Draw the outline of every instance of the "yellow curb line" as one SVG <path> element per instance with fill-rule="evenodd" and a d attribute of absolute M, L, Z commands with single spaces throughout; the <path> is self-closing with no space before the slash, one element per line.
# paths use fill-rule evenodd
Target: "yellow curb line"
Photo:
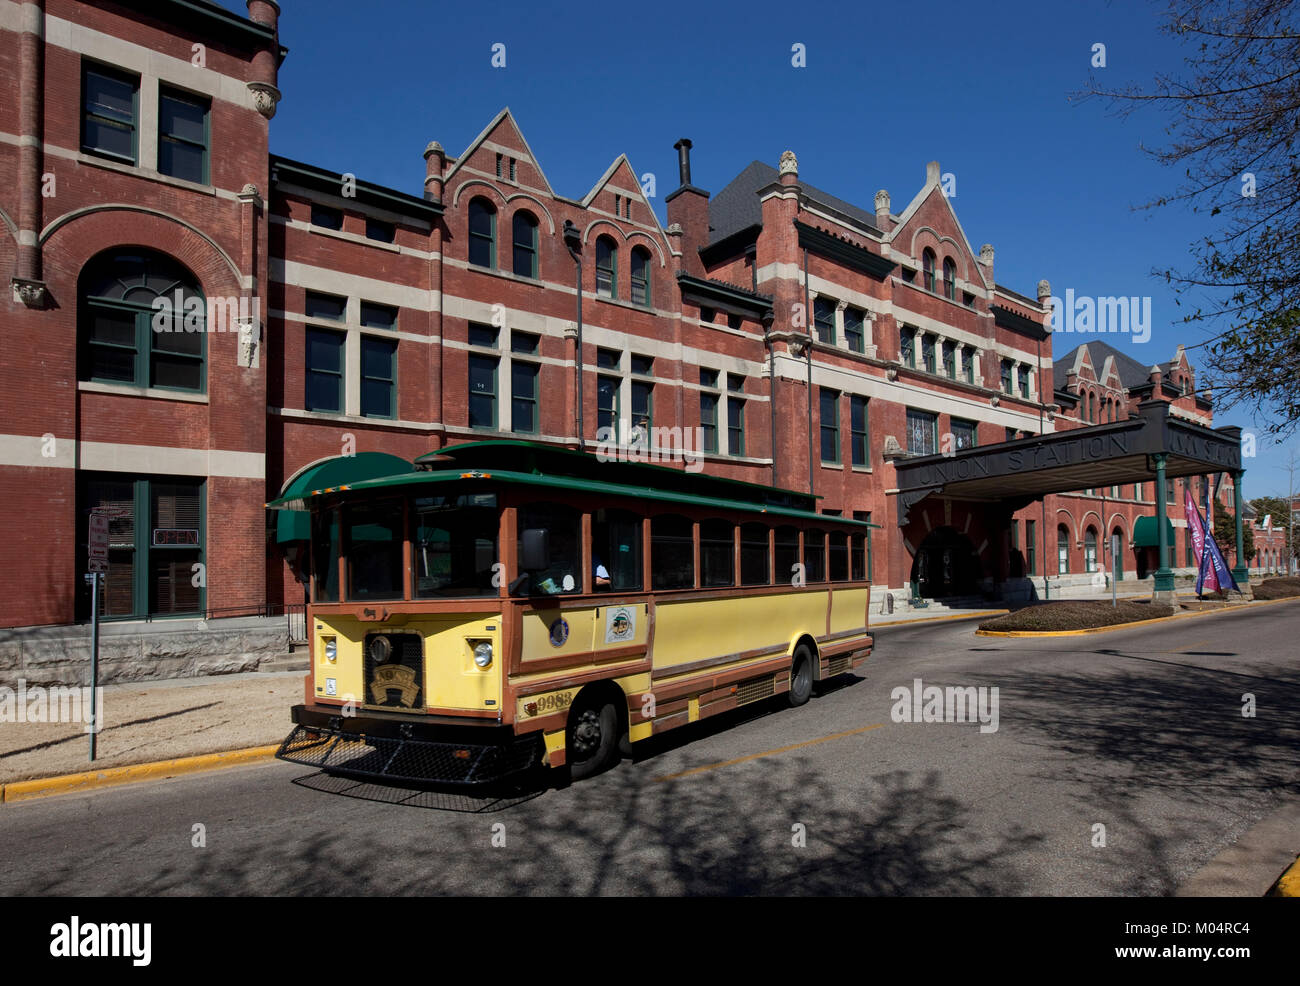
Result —
<path fill-rule="evenodd" d="M 167 777 L 240 765 L 272 758 L 279 748 L 279 744 L 187 757 L 44 778 L 11 782 L 0 786 L 0 802 L 8 803 L 163 777 Z"/>
<path fill-rule="evenodd" d="M 975 618 L 984 616 L 1003 615 L 1010 613 L 1009 609 L 996 609 L 983 611 L 973 611 L 969 613 L 956 613 L 905 620 L 889 621 L 869 625 L 868 630 L 884 629 L 889 627 L 926 622 L 934 622 L 950 620 Z"/>
<path fill-rule="evenodd" d="M 1031 637 L 1035 638 L 1076 636 L 1106 632 L 1151 624 L 1184 619 L 1243 612 L 1250 606 L 1263 606 L 1271 604 L 1298 601 L 1300 597 L 1288 597 L 1274 600 L 1252 600 L 1248 605 L 1198 612 L 1177 614 L 1164 617 L 1129 622 L 1101 627 L 1060 631 L 994 631 L 979 629 L 975 630 L 976 635 L 991 637 Z"/>
<path fill-rule="evenodd" d="M 1273 897 L 1287 897 L 1300 898 L 1300 857 L 1298 857 L 1276 882 L 1267 895 Z"/>

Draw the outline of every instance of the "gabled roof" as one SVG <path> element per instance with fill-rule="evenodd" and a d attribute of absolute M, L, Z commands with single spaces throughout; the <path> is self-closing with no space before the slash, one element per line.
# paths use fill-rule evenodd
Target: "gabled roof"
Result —
<path fill-rule="evenodd" d="M 1108 357 L 1113 359 L 1122 384 L 1125 389 L 1131 390 L 1149 382 L 1150 374 L 1149 368 L 1116 348 L 1104 342 L 1094 341 L 1079 346 L 1060 357 L 1054 359 L 1053 373 L 1054 387 L 1058 389 L 1064 388 L 1068 371 L 1074 367 L 1080 350 L 1086 350 L 1091 364 L 1099 376 Z"/>
<path fill-rule="evenodd" d="M 901 231 L 905 229 L 921 206 L 932 194 L 939 194 L 951 220 L 960 236 L 960 240 L 972 262 L 971 266 L 978 276 L 980 282 L 986 290 L 991 286 L 983 268 L 978 262 L 978 254 L 965 232 L 950 201 L 937 180 L 927 177 L 927 182 L 909 204 L 898 218 L 890 237 L 891 244 Z"/>
<path fill-rule="evenodd" d="M 710 233 L 710 245 L 750 226 L 761 224 L 762 212 L 758 194 L 761 189 L 777 181 L 780 174 L 776 168 L 756 160 L 752 162 L 709 201 Z M 801 181 L 800 186 L 805 196 L 812 202 L 839 213 L 868 228 L 870 232 L 880 236 L 881 232 L 875 225 L 875 215 L 834 196 L 816 187 Z"/>
<path fill-rule="evenodd" d="M 508 106 L 503 108 L 469 145 L 446 175 L 444 179 L 445 184 L 449 184 L 456 172 L 465 164 L 484 141 L 505 121 L 512 129 L 522 145 L 530 162 L 537 171 L 549 195 L 557 197 L 536 156 L 533 152 L 511 112 Z"/>

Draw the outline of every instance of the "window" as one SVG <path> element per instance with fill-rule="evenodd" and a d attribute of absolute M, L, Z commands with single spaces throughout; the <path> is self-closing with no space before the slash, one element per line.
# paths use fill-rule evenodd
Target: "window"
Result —
<path fill-rule="evenodd" d="M 648 250 L 638 246 L 631 251 L 630 273 L 631 279 L 631 301 L 635 304 L 649 307 L 651 298 L 650 291 L 650 268 L 651 258 Z"/>
<path fill-rule="evenodd" d="M 1063 574 L 1068 574 L 1069 570 L 1069 533 L 1066 525 L 1058 525 L 1058 532 L 1057 546 L 1058 554 L 1058 573 Z"/>
<path fill-rule="evenodd" d="M 700 417 L 702 436 L 701 450 L 710 453 L 718 453 L 718 407 L 720 395 L 717 391 L 719 371 L 701 368 L 700 373 Z"/>
<path fill-rule="evenodd" d="M 1134 483 L 1134 499 L 1139 501 L 1143 499 L 1143 483 Z"/>
<path fill-rule="evenodd" d="M 198 392 L 205 390 L 206 303 L 194 276 L 172 258 L 148 250 L 110 251 L 96 256 L 84 269 L 78 281 L 80 361 L 79 379 Z"/>
<path fill-rule="evenodd" d="M 1012 361 L 1004 358 L 1000 361 L 1001 373 L 1001 391 L 1006 394 L 1011 394 L 1013 385 L 1012 381 L 1013 367 Z"/>
<path fill-rule="evenodd" d="M 958 450 L 968 448 L 974 448 L 977 444 L 977 423 L 973 421 L 955 418 L 951 418 L 951 426 L 954 442 L 954 448 Z"/>
<path fill-rule="evenodd" d="M 492 325 L 470 322 L 468 328 L 468 341 L 471 346 L 476 346 L 492 348 L 496 348 L 498 344 L 498 329 Z"/>
<path fill-rule="evenodd" d="M 366 600 L 402 599 L 404 592 L 403 575 L 404 522 L 402 501 L 384 501 L 371 504 L 353 504 L 344 509 L 349 599 Z"/>
<path fill-rule="evenodd" d="M 531 591 L 539 595 L 581 592 L 583 583 L 582 549 L 580 537 L 581 515 L 575 508 L 561 503 L 541 502 L 518 507 L 517 522 L 518 536 L 516 550 L 521 553 L 524 532 L 530 529 L 548 530 L 549 566 L 544 569 L 528 571 Z"/>
<path fill-rule="evenodd" d="M 515 433 L 535 433 L 539 430 L 538 411 L 538 399 L 539 365 L 534 363 L 511 360 L 511 428 Z"/>
<path fill-rule="evenodd" d="M 653 425 L 653 381 L 641 380 L 634 377 L 631 382 L 631 417 L 634 426 L 646 429 L 644 439 L 648 446 L 649 440 L 648 429 Z M 632 353 L 630 360 L 631 373 L 635 375 L 650 375 L 653 371 L 653 358 Z"/>
<path fill-rule="evenodd" d="M 909 367 L 915 367 L 915 332 L 910 326 L 904 325 L 900 327 L 900 362 Z"/>
<path fill-rule="evenodd" d="M 790 526 L 779 526 L 775 532 L 774 574 L 777 584 L 793 584 L 798 568 L 801 563 L 799 552 L 799 536 L 797 528 Z"/>
<path fill-rule="evenodd" d="M 816 337 L 821 342 L 833 345 L 835 341 L 835 303 L 829 299 L 820 296 L 814 299 L 814 321 Z"/>
<path fill-rule="evenodd" d="M 701 586 L 706 587 L 716 587 L 731 586 L 735 584 L 734 569 L 734 525 L 726 520 L 713 519 L 700 522 L 700 546 Z"/>
<path fill-rule="evenodd" d="M 493 585 L 494 573 L 493 566 L 501 559 L 498 550 L 498 515 L 496 495 L 491 493 L 445 494 L 414 498 L 413 503 L 413 557 L 415 572 L 414 594 L 416 598 L 483 596 L 497 596 L 499 589 Z"/>
<path fill-rule="evenodd" d="M 651 556 L 652 590 L 661 590 L 693 588 L 695 583 L 693 525 L 687 517 L 669 514 L 654 517 L 651 522 Z"/>
<path fill-rule="evenodd" d="M 597 421 L 598 433 L 603 431 L 612 438 L 617 438 L 620 412 L 620 378 L 602 375 L 597 377 Z"/>
<path fill-rule="evenodd" d="M 362 335 L 360 343 L 361 377 L 361 415 L 367 417 L 396 418 L 396 341 Z"/>
<path fill-rule="evenodd" d="M 617 250 L 614 240 L 608 236 L 600 236 L 596 243 L 596 285 L 597 295 L 613 299 L 617 299 Z"/>
<path fill-rule="evenodd" d="M 311 208 L 311 225 L 335 231 L 343 230 L 343 214 L 341 210 L 316 203 L 312 203 Z"/>
<path fill-rule="evenodd" d="M 828 574 L 830 582 L 843 582 L 849 580 L 849 548 L 848 535 L 841 531 L 831 531 L 828 537 Z"/>
<path fill-rule="evenodd" d="M 956 301 L 955 270 L 955 263 L 949 258 L 944 258 L 943 265 L 944 294 L 947 299 Z"/>
<path fill-rule="evenodd" d="M 362 301 L 360 305 L 360 322 L 363 327 L 392 330 L 397 329 L 397 320 L 398 310 L 392 307 L 369 302 Z"/>
<path fill-rule="evenodd" d="M 700 322 L 711 324 L 715 321 L 716 313 L 714 309 L 710 307 L 700 307 Z"/>
<path fill-rule="evenodd" d="M 868 398 L 854 395 L 850 397 L 851 453 L 851 462 L 853 466 L 868 467 L 871 462 L 870 455 L 868 421 Z"/>
<path fill-rule="evenodd" d="M 923 286 L 927 291 L 934 292 L 935 288 L 935 253 L 928 248 L 923 251 L 922 263 L 923 273 Z"/>
<path fill-rule="evenodd" d="M 1026 551 L 1027 575 L 1036 575 L 1037 536 L 1035 520 L 1026 520 Z"/>
<path fill-rule="evenodd" d="M 367 238 L 378 242 L 393 243 L 395 239 L 395 224 L 376 219 L 367 217 L 365 234 Z"/>
<path fill-rule="evenodd" d="M 933 374 L 936 370 L 936 337 L 931 334 L 927 333 L 922 336 L 922 365 L 925 372 Z"/>
<path fill-rule="evenodd" d="M 942 345 L 942 374 L 951 379 L 956 379 L 955 358 L 955 346 L 953 342 L 945 340 Z"/>
<path fill-rule="evenodd" d="M 205 592 L 194 576 L 204 561 L 204 483 L 200 480 L 165 477 L 150 478 L 113 474 L 79 473 L 78 540 L 82 550 L 79 567 L 85 571 L 89 561 L 86 551 L 92 514 L 107 513 L 108 543 L 107 569 L 100 580 L 99 616 L 106 619 L 203 613 Z M 89 591 L 78 592 L 79 615 L 88 616 L 90 607 Z"/>
<path fill-rule="evenodd" d="M 308 291 L 305 296 L 304 313 L 308 319 L 323 319 L 341 322 L 345 320 L 346 314 L 346 302 L 345 298 Z"/>
<path fill-rule="evenodd" d="M 850 578 L 854 581 L 862 581 L 870 578 L 869 571 L 869 532 L 865 534 L 852 534 L 850 538 Z M 870 512 L 853 511 L 854 520 L 864 520 L 870 523 Z"/>
<path fill-rule="evenodd" d="M 538 220 L 529 212 L 521 210 L 515 213 L 512 221 L 513 231 L 513 273 L 519 276 L 531 278 L 538 278 Z"/>
<path fill-rule="evenodd" d="M 517 183 L 517 160 L 513 156 L 509 160 L 509 169 L 508 173 L 510 182 Z"/>
<path fill-rule="evenodd" d="M 937 416 L 931 413 L 909 409 L 906 414 L 908 451 L 915 455 L 925 455 L 934 454 L 937 450 Z"/>
<path fill-rule="evenodd" d="M 642 375 L 653 375 L 653 357 L 633 353 L 630 358 L 630 365 L 631 373 Z"/>
<path fill-rule="evenodd" d="M 503 163 L 504 155 L 498 151 L 495 156 L 495 175 L 499 180 L 503 175 Z"/>
<path fill-rule="evenodd" d="M 210 101 L 176 89 L 160 86 L 159 106 L 158 171 L 163 174 L 202 184 L 208 183 L 208 120 Z"/>
<path fill-rule="evenodd" d="M 497 357 L 475 353 L 471 353 L 468 358 L 468 372 L 469 394 L 468 423 L 471 428 L 497 429 L 496 399 L 497 395 L 497 373 L 499 361 Z"/>
<path fill-rule="evenodd" d="M 305 409 L 333 413 L 342 413 L 344 409 L 345 334 L 339 332 L 309 327 L 306 331 L 306 359 Z"/>
<path fill-rule="evenodd" d="M 964 374 L 966 382 L 972 384 L 974 383 L 974 365 L 975 355 L 974 351 L 968 351 L 963 360 L 964 370 Z"/>
<path fill-rule="evenodd" d="M 496 208 L 486 199 L 478 197 L 471 200 L 468 211 L 468 259 L 470 264 L 491 269 L 496 267 Z"/>
<path fill-rule="evenodd" d="M 846 307 L 844 314 L 844 320 L 846 343 L 852 352 L 865 353 L 865 333 L 864 329 L 865 315 L 861 310 L 851 307 Z"/>
<path fill-rule="evenodd" d="M 139 84 L 138 77 L 96 65 L 84 64 L 82 86 L 83 116 L 81 144 L 83 152 L 107 157 L 134 165 L 137 161 L 138 92 Z"/>
<path fill-rule="evenodd" d="M 742 396 L 744 391 L 744 377 L 728 373 L 728 387 L 729 395 L 727 401 L 728 425 L 728 451 L 730 455 L 741 456 L 745 455 L 744 436 L 744 417 L 745 401 Z"/>
<path fill-rule="evenodd" d="M 1026 365 L 1020 365 L 1018 375 L 1018 386 L 1020 396 L 1024 399 L 1029 399 L 1030 395 L 1030 368 Z"/>
<path fill-rule="evenodd" d="M 539 351 L 540 338 L 537 334 L 515 330 L 510 333 L 511 353 L 525 355 L 537 355 Z"/>
<path fill-rule="evenodd" d="M 839 392 L 823 387 L 819 389 L 820 431 L 820 454 L 823 463 L 840 463 L 839 422 Z"/>
<path fill-rule="evenodd" d="M 764 524 L 750 522 L 741 525 L 741 585 L 765 585 L 771 583 L 771 568 L 769 548 L 769 528 Z"/>
<path fill-rule="evenodd" d="M 733 313 L 727 313 L 727 324 L 730 329 L 740 329 L 743 324 L 743 316 Z"/>
<path fill-rule="evenodd" d="M 826 581 L 825 552 L 825 531 L 818 529 L 810 529 L 804 532 L 804 559 L 806 580 L 809 583 Z"/>
<path fill-rule="evenodd" d="M 1086 529 L 1085 536 L 1085 552 L 1084 556 L 1085 564 L 1085 572 L 1091 573 L 1097 571 L 1097 533 L 1094 527 L 1090 526 Z"/>
<path fill-rule="evenodd" d="M 639 591 L 642 587 L 642 517 L 628 511 L 600 508 L 593 513 L 591 554 L 593 578 L 593 591 L 598 592 L 616 592 Z"/>

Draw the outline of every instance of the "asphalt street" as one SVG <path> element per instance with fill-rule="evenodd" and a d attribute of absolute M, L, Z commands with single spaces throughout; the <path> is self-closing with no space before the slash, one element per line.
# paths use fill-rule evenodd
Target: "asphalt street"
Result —
<path fill-rule="evenodd" d="M 489 798 L 359 783 L 282 762 L 2 806 L 0 893 L 44 895 L 241 895 L 576 894 L 1167 895 L 1300 787 L 1300 604 L 1283 605 L 1088 636 L 1033 640 L 977 637 L 974 621 L 880 628 L 874 658 L 796 710 L 768 704 L 675 732 L 608 773 L 571 786 Z M 893 721 L 894 690 L 919 680 L 926 685 L 997 688 L 997 731 L 971 723 Z"/>

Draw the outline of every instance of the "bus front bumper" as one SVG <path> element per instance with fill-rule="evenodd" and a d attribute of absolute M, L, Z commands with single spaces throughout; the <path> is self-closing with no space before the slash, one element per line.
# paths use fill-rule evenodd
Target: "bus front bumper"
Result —
<path fill-rule="evenodd" d="M 463 785 L 486 785 L 526 771 L 541 761 L 542 745 L 540 734 L 518 738 L 510 726 L 437 716 L 412 717 L 408 715 L 376 713 L 343 716 L 339 707 L 296 705 L 290 717 L 296 725 L 277 751 L 276 758 L 329 772 L 370 778 Z"/>

